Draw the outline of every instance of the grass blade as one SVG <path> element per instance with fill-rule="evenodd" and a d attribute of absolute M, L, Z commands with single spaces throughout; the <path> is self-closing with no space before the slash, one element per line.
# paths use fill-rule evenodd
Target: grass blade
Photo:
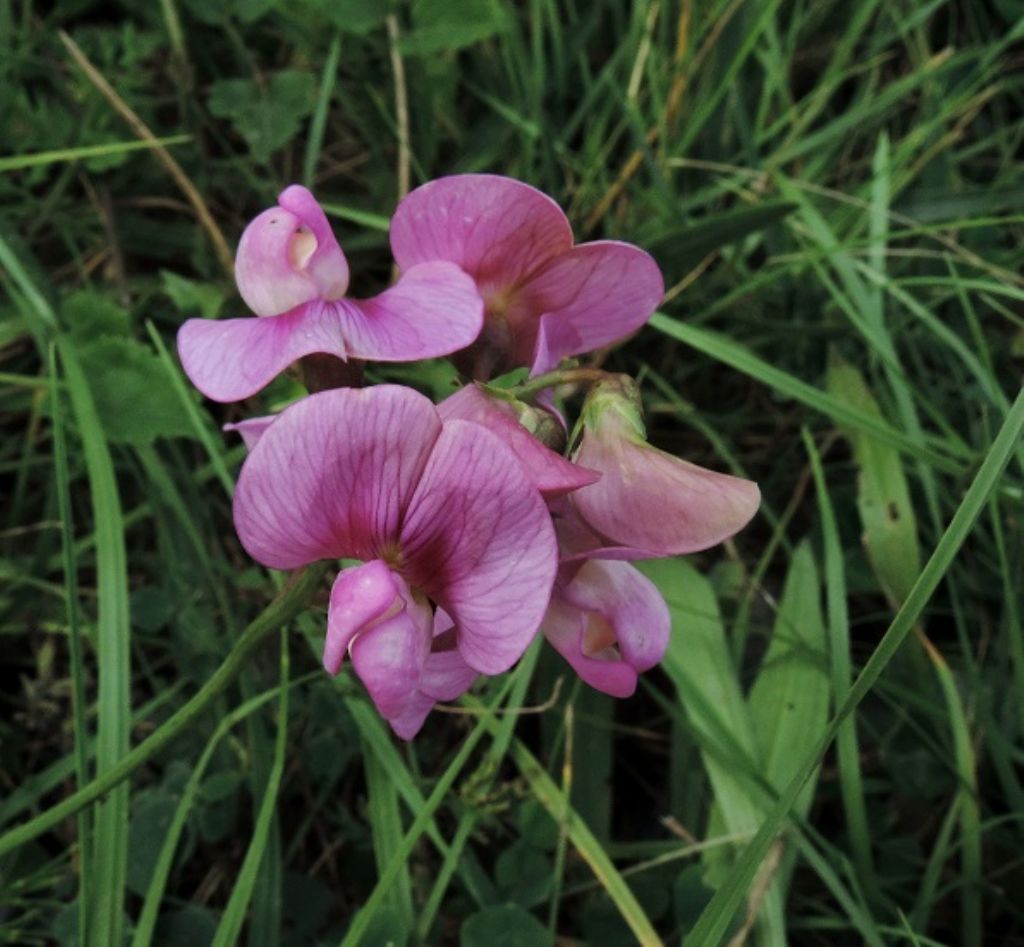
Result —
<path fill-rule="evenodd" d="M 369 926 L 381 909 L 395 880 L 405 867 L 406 861 L 436 810 L 441 804 L 478 743 L 488 729 L 484 721 L 489 718 L 482 718 L 462 743 L 458 752 L 441 776 L 394 853 L 388 865 L 380 875 L 371 895 L 356 915 L 341 943 L 343 947 L 354 947 L 364 942 L 363 938 Z M 504 698 L 515 679 L 515 675 L 510 675 L 491 705 L 496 707 Z"/>
<path fill-rule="evenodd" d="M 366 743 L 365 738 L 361 737 L 367 792 L 367 813 L 370 825 L 374 854 L 378 872 L 382 874 L 401 847 L 403 832 L 398 793 L 386 770 Z M 389 932 L 394 931 L 396 935 L 407 939 L 413 927 L 413 906 L 411 877 L 407 866 L 404 861 L 389 891 L 384 910 L 390 917 Z"/>
<path fill-rule="evenodd" d="M 336 81 L 341 48 L 341 32 L 337 31 L 333 37 L 323 69 L 316 105 L 310 125 L 303 162 L 303 182 L 308 189 L 313 187 L 316 168 L 322 146 L 329 107 Z"/>
<path fill-rule="evenodd" d="M 52 342 L 49 348 L 49 367 L 53 446 L 58 510 L 61 526 L 61 538 L 72 687 L 72 704 L 76 785 L 80 789 L 89 781 L 89 772 L 87 746 L 88 730 L 85 716 L 86 704 L 81 636 L 81 629 L 79 621 L 77 564 L 73 552 L 73 529 L 66 444 L 59 388 L 56 347 Z M 92 904 L 89 867 L 93 863 L 87 815 L 83 812 L 77 816 L 79 883 L 77 899 L 79 907 L 79 941 L 84 944 L 89 927 L 90 908 Z"/>
<path fill-rule="evenodd" d="M 128 752 L 130 736 L 130 632 L 127 565 L 121 507 L 113 464 L 86 378 L 71 344 L 63 341 L 59 345 L 69 396 L 78 422 L 90 485 L 96 537 L 97 580 L 99 609 L 97 640 L 98 664 L 98 706 L 96 770 L 98 779 L 115 769 Z M 94 860 L 92 866 L 94 889 L 90 942 L 98 944 L 117 944 L 122 939 L 128 839 L 129 785 L 125 783 L 112 790 L 96 810 Z"/>
<path fill-rule="evenodd" d="M 282 686 L 278 686 L 244 702 L 220 722 L 204 748 L 183 790 L 172 820 L 165 835 L 133 934 L 132 947 L 147 947 L 152 941 L 158 914 L 172 867 L 177 845 L 199 792 L 201 782 L 211 759 L 221 742 L 233 727 L 276 697 L 280 697 Z M 293 688 L 320 676 L 318 670 L 291 682 L 286 686 Z"/>
<path fill-rule="evenodd" d="M 836 707 L 843 703 L 849 690 L 851 677 L 849 622 L 842 546 L 834 512 L 819 454 L 808 431 L 804 429 L 803 433 L 817 492 L 823 535 L 828 637 L 833 697 Z M 879 888 L 871 851 L 871 837 L 865 801 L 855 716 L 852 712 L 839 728 L 836 737 L 840 787 L 847 827 L 859 879 L 873 904 L 879 901 Z"/>
<path fill-rule="evenodd" d="M 277 719 L 277 733 L 272 766 L 258 813 L 250 842 L 239 876 L 212 942 L 212 947 L 229 947 L 237 943 L 267 846 L 284 768 L 285 754 L 287 743 L 289 692 L 288 680 L 289 662 L 287 631 L 282 627 L 280 634 L 280 672 L 281 678 Z"/>
<path fill-rule="evenodd" d="M 923 634 L 922 642 L 937 674 L 946 702 L 955 748 L 955 763 L 961 786 L 959 792 L 960 802 L 962 941 L 964 947 L 981 947 L 983 939 L 981 892 L 982 874 L 981 823 L 974 747 L 964 708 L 953 674 L 941 653 Z"/>
<path fill-rule="evenodd" d="M 232 651 L 197 693 L 146 739 L 106 773 L 98 776 L 82 789 L 23 824 L 0 836 L 0 856 L 37 837 L 87 806 L 102 798 L 159 752 L 195 721 L 236 677 L 256 648 L 269 633 L 279 628 L 306 606 L 319 586 L 327 567 L 327 563 L 318 563 L 294 573 L 278 595 L 257 618 L 252 621 L 239 638 Z"/>
<path fill-rule="evenodd" d="M 133 141 L 85 146 L 0 158 L 0 173 L 42 166 L 51 164 L 77 161 L 97 157 L 109 157 L 132 151 L 162 147 L 186 143 L 192 140 L 192 136 L 188 134 L 179 134 L 147 141 Z"/>
<path fill-rule="evenodd" d="M 573 810 L 561 789 L 544 770 L 540 763 L 520 741 L 514 740 L 511 750 L 512 759 L 526 780 L 532 793 L 554 819 L 565 825 L 569 840 L 589 866 L 639 942 L 647 947 L 659 947 L 663 943 L 632 891 L 607 854 L 581 817 Z M 492 733 L 497 728 L 497 722 L 488 717 Z"/>
<path fill-rule="evenodd" d="M 346 696 L 344 700 L 346 708 L 356 724 L 361 740 L 373 753 L 377 763 L 385 772 L 411 813 L 417 814 L 425 804 L 425 799 L 394 745 L 388 729 L 374 709 L 357 697 Z M 494 896 L 493 885 L 473 859 L 458 857 L 442 836 L 435 821 L 431 820 L 426 826 L 426 834 L 444 859 L 444 865 L 451 864 L 458 869 L 464 885 L 479 906 L 492 902 Z"/>
<path fill-rule="evenodd" d="M 740 345 L 718 334 L 674 320 L 660 313 L 655 313 L 649 324 L 660 331 L 749 376 L 775 390 L 831 418 L 835 421 L 872 435 L 906 453 L 925 460 L 937 469 L 952 473 L 960 473 L 962 464 L 911 438 L 877 418 L 844 404 L 828 394 L 764 361 Z"/>

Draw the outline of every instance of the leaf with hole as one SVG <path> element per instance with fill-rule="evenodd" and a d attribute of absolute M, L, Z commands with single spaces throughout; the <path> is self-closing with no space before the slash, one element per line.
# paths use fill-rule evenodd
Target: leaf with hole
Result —
<path fill-rule="evenodd" d="M 920 572 L 921 563 L 915 512 L 899 452 L 864 431 L 843 427 L 844 433 L 851 442 L 858 471 L 857 504 L 863 530 L 862 541 L 876 576 L 887 596 L 898 605 L 903 602 Z M 852 408 L 881 419 L 881 411 L 864 378 L 855 367 L 832 356 L 827 375 L 827 389 L 833 397 Z"/>

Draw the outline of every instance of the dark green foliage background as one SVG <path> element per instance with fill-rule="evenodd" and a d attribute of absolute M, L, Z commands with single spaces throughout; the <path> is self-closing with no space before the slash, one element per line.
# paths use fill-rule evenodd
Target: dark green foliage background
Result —
<path fill-rule="evenodd" d="M 80 360 L 99 419 L 90 428 L 62 396 L 84 654 L 86 740 L 104 714 L 129 716 L 136 743 L 200 687 L 280 583 L 245 558 L 232 530 L 228 488 L 244 452 L 218 425 L 277 407 L 301 392 L 287 377 L 244 406 L 215 406 L 184 390 L 173 354 L 173 334 L 186 317 L 242 314 L 245 308 L 186 194 L 68 54 L 63 29 L 175 159 L 232 248 L 246 222 L 292 180 L 309 184 L 331 213 L 359 295 L 375 293 L 391 278 L 386 226 L 400 191 L 395 59 L 404 67 L 411 184 L 457 171 L 506 172 L 546 190 L 567 209 L 579 237 L 632 240 L 656 255 L 671 289 L 656 323 L 602 360 L 643 380 L 651 440 L 690 461 L 756 478 L 765 497 L 761 516 L 731 543 L 690 560 L 710 585 L 674 562 L 655 569 L 676 621 L 671 665 L 649 674 L 635 699 L 618 703 L 582 688 L 549 650 L 523 685 L 514 733 L 554 779 L 556 810 L 570 800 L 666 944 L 689 932 L 750 831 L 726 839 L 730 791 L 759 779 L 759 813 L 822 732 L 846 651 L 855 672 L 867 660 L 963 496 L 1018 390 L 1024 349 L 1021 3 L 904 0 L 420 0 L 391 4 L 369 0 L 0 1 L 0 498 L 0 628 L 4 649 L 0 723 L 0 819 L 6 830 L 74 789 L 72 682 L 46 343 L 55 336 Z M 1024 449 L 1020 448 L 911 637 L 857 712 L 853 761 L 831 752 L 776 853 L 731 929 L 754 942 L 808 944 L 1024 943 L 1022 836 Z M 480 718 L 436 713 L 413 745 L 393 745 L 346 671 L 334 682 L 318 671 L 325 597 L 289 631 L 291 690 L 285 719 L 274 696 L 221 739 L 186 806 L 182 794 L 214 730 L 236 707 L 279 686 L 280 652 L 270 643 L 210 714 L 131 779 L 126 840 L 93 837 L 102 858 L 126 844 L 124 890 L 95 873 L 96 896 L 124 904 L 126 937 L 134 930 L 167 829 L 179 808 L 186 820 L 162 897 L 154 944 L 204 944 L 237 919 L 249 944 L 338 943 L 417 813 L 399 798 L 427 796 Z M 580 844 L 565 840 L 519 756 L 507 747 L 474 755 L 435 815 L 436 829 L 465 846 L 452 880 L 431 897 L 444 860 L 427 836 L 418 840 L 362 942 L 452 944 L 628 944 L 634 938 Z M 79 942 L 77 826 L 71 821 L 0 859 L 0 940 L 14 944 Z M 97 627 L 103 598 L 123 594 L 130 605 L 130 706 L 103 704 Z M 286 720 L 284 764 L 250 899 L 232 902 L 273 767 L 280 720 Z M 439 396 L 453 389 L 450 369 L 432 364 L 369 369 L 371 380 L 398 380 Z M 90 492 L 84 443 L 109 443 L 118 495 L 102 507 Z M 112 586 L 100 582 L 103 520 L 125 539 L 126 559 Z M 787 720 L 778 695 L 822 687 L 822 706 Z M 723 643 L 717 664 L 687 648 L 698 626 Z M 826 507 L 813 481 L 808 438 L 823 458 Z M 723 620 L 694 611 L 687 589 L 710 595 Z M 834 510 L 841 546 L 828 553 L 827 506 Z M 766 768 L 752 775 L 745 728 Z M 864 415 L 889 434 L 865 434 Z"/>

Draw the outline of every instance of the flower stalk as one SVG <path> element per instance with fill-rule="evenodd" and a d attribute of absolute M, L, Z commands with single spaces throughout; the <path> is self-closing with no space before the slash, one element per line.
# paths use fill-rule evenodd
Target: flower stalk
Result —
<path fill-rule="evenodd" d="M 611 378 L 614 374 L 597 368 L 578 367 L 551 371 L 526 380 L 526 381 L 509 389 L 508 393 L 522 400 L 530 399 L 547 389 L 561 385 L 576 384 L 593 385 Z"/>

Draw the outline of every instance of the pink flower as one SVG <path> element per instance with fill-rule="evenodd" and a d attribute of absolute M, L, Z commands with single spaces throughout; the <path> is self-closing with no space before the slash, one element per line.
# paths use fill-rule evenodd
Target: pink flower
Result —
<path fill-rule="evenodd" d="M 216 401 L 236 401 L 253 395 L 300 357 L 323 352 L 345 360 L 407 361 L 445 355 L 466 347 L 478 336 L 482 323 L 482 303 L 474 283 L 452 263 L 436 260 L 409 267 L 395 285 L 369 300 L 348 299 L 349 268 L 322 209 L 308 190 L 294 184 L 280 194 L 279 205 L 258 215 L 243 232 L 236 259 L 236 277 L 241 296 L 260 319 L 188 320 L 178 332 L 178 350 L 185 372 L 202 393 Z"/>
<path fill-rule="evenodd" d="M 518 365 L 528 365 L 536 375 L 554 368 L 562 358 L 578 355 L 620 340 L 644 324 L 663 297 L 664 287 L 660 271 L 651 257 L 637 247 L 617 241 L 598 241 L 574 246 L 570 224 L 556 203 L 538 190 L 513 179 L 485 174 L 469 174 L 441 178 L 415 189 L 399 204 L 391 223 L 391 246 L 398 265 L 406 272 L 436 259 L 455 263 L 473 277 L 486 304 L 485 327 L 471 354 L 474 377 L 485 378 Z"/>
<path fill-rule="evenodd" d="M 367 389 L 336 389 L 309 396 L 286 410 L 261 432 L 240 474 L 234 502 L 235 525 L 243 545 L 253 558 L 272 568 L 291 569 L 321 559 L 359 559 L 365 564 L 340 572 L 331 593 L 324 665 L 336 674 L 347 651 L 378 708 L 401 736 L 409 738 L 422 724 L 424 699 L 439 699 L 471 681 L 475 673 L 496 674 L 515 664 L 536 632 L 547 606 L 558 560 L 551 518 L 537 489 L 499 438 L 478 424 L 459 420 L 444 421 L 428 399 L 409 389 L 386 385 Z M 450 616 L 451 627 L 435 618 L 434 605 Z"/>
<path fill-rule="evenodd" d="M 624 561 L 689 553 L 713 546 L 737 532 L 754 516 L 761 496 L 755 483 L 695 466 L 647 444 L 635 384 L 623 375 L 594 386 L 584 406 L 582 417 L 583 436 L 573 458 L 601 475 L 599 480 L 551 503 L 563 561 L 542 629 L 549 641 L 589 685 L 617 697 L 629 696 L 636 687 L 637 675 L 659 663 L 667 647 L 670 623 L 667 607 L 653 583 Z"/>
<path fill-rule="evenodd" d="M 709 470 L 661 451 L 647 443 L 634 381 L 623 375 L 594 386 L 583 409 L 583 435 L 573 460 L 601 474 L 599 481 L 576 492 L 561 510 L 560 536 L 564 558 L 642 559 L 692 553 L 720 543 L 743 528 L 759 508 L 760 491 L 754 482 Z"/>
<path fill-rule="evenodd" d="M 670 615 L 661 594 L 651 581 L 626 562 L 589 560 L 576 570 L 563 567 L 542 626 L 545 637 L 587 684 L 614 697 L 629 697 L 635 691 L 638 675 L 659 663 L 667 647 L 670 629 Z"/>

